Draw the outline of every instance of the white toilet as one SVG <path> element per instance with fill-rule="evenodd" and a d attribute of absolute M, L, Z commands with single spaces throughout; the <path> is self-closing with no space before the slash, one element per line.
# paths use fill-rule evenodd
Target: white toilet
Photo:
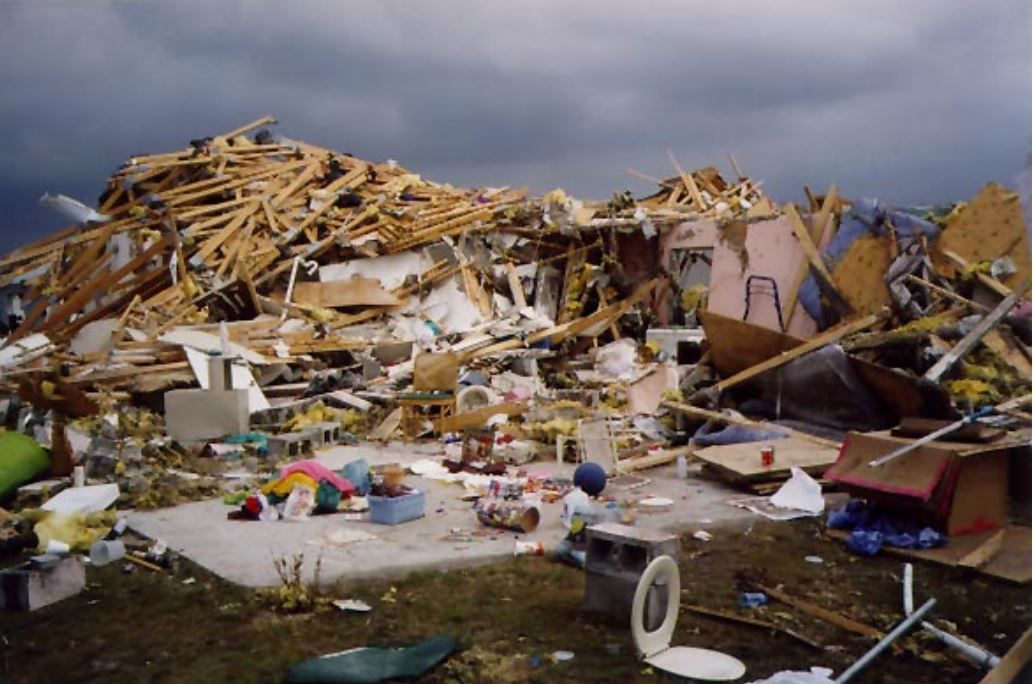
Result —
<path fill-rule="evenodd" d="M 746 670 L 745 665 L 737 659 L 717 651 L 688 647 L 671 647 L 670 643 L 675 629 L 680 606 L 680 577 L 677 564 L 670 556 L 659 556 L 648 565 L 637 586 L 632 607 L 631 620 L 631 629 L 635 647 L 645 662 L 655 668 L 685 678 L 708 681 L 730 681 L 742 677 Z M 665 618 L 660 627 L 650 632 L 644 628 L 644 607 L 649 590 L 658 577 L 666 581 L 668 598 Z"/>

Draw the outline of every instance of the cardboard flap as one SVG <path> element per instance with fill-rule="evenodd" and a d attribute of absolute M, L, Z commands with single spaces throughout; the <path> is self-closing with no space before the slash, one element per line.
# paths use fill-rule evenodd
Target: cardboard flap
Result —
<path fill-rule="evenodd" d="M 414 371 L 413 390 L 455 391 L 458 379 L 458 357 L 454 354 L 428 354 L 417 355 L 414 362 Z"/>
<path fill-rule="evenodd" d="M 913 440 L 891 438 L 881 434 L 849 433 L 837 461 L 825 474 L 826 479 L 853 486 L 929 501 L 947 470 L 953 453 L 949 450 L 933 445 L 925 445 L 878 468 L 868 466 L 869 461 L 889 453 Z"/>

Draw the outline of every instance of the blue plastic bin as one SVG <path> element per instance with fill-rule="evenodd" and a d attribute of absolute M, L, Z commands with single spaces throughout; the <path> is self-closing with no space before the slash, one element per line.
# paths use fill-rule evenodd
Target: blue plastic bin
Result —
<path fill-rule="evenodd" d="M 370 521 L 375 523 L 392 525 L 423 517 L 425 504 L 425 492 L 416 490 L 409 494 L 398 497 L 387 497 L 369 496 Z"/>

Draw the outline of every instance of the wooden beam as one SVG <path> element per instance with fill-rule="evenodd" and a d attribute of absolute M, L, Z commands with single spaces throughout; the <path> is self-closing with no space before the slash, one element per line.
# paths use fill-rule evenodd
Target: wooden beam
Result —
<path fill-rule="evenodd" d="M 678 188 L 678 186 L 672 183 L 667 182 L 636 170 L 632 168 L 626 168 L 625 171 L 626 174 L 639 179 L 654 183 L 659 186 L 674 189 Z"/>
<path fill-rule="evenodd" d="M 1029 404 L 1033 401 L 1033 394 L 1028 394 L 1000 403 L 994 407 L 995 412 L 1008 412 Z"/>
<path fill-rule="evenodd" d="M 508 282 L 514 301 L 515 306 L 519 309 L 523 309 L 528 306 L 521 281 L 512 262 L 506 262 L 505 266 L 507 275 Z"/>
<path fill-rule="evenodd" d="M 874 639 L 881 639 L 884 635 L 880 630 L 840 614 L 787 594 L 769 586 L 759 584 L 755 587 L 769 596 L 781 602 L 796 608 L 808 614 L 857 634 Z"/>
<path fill-rule="evenodd" d="M 518 415 L 526 411 L 529 403 L 524 400 L 500 403 L 481 407 L 474 410 L 446 417 L 439 422 L 439 429 L 443 432 L 457 432 L 469 428 L 480 427 L 490 418 L 495 415 L 502 414 L 509 416 Z"/>
<path fill-rule="evenodd" d="M 991 560 L 1000 551 L 1004 541 L 1005 535 L 1005 530 L 998 530 L 995 534 L 981 544 L 975 549 L 964 556 L 957 563 L 959 567 L 963 567 L 977 569 L 981 567 Z"/>
<path fill-rule="evenodd" d="M 743 172 L 734 155 L 730 151 L 727 155 L 730 163 L 731 164 L 736 175 L 738 180 L 742 180 L 748 178 Z"/>
<path fill-rule="evenodd" d="M 784 634 L 814 649 L 822 650 L 824 646 L 810 638 L 776 624 L 732 613 L 725 612 L 690 604 L 683 603 L 681 607 L 690 612 L 733 623 L 741 624 Z"/>
<path fill-rule="evenodd" d="M 838 297 L 841 303 L 846 304 L 839 294 L 832 276 L 824 262 L 810 234 L 800 218 L 795 205 L 788 203 L 785 208 L 785 213 L 796 236 L 807 260 L 813 268 L 817 276 L 827 288 L 828 292 Z"/>
<path fill-rule="evenodd" d="M 975 276 L 981 283 L 1002 297 L 1006 297 L 1012 294 L 1012 290 L 1000 281 L 988 274 L 976 271 Z M 969 262 L 961 256 L 950 250 L 943 249 L 941 252 L 958 270 L 965 271 L 969 269 Z"/>
<path fill-rule="evenodd" d="M 810 339 L 802 344 L 765 361 L 755 365 L 719 382 L 715 386 L 719 392 L 729 389 L 768 371 L 779 367 L 793 360 L 830 344 L 837 342 L 843 338 L 871 327 L 883 320 L 888 312 L 884 310 L 852 322 L 842 324 Z"/>
<path fill-rule="evenodd" d="M 801 263 L 793 282 L 790 290 L 785 297 L 783 306 L 782 317 L 787 331 L 797 308 L 799 291 L 810 270 L 810 265 L 809 261 L 806 257 Z M 832 217 L 830 217 L 827 224 L 822 228 L 812 224 L 812 229 L 820 230 L 820 235 L 817 236 L 819 245 L 825 242 L 825 234 L 833 230 L 834 223 Z"/>
<path fill-rule="evenodd" d="M 917 285 L 928 288 L 930 291 L 987 314 L 991 309 L 959 295 L 945 288 L 940 287 L 930 282 L 917 277 L 909 273 L 906 277 L 907 280 Z"/>
<path fill-rule="evenodd" d="M 205 241 L 190 259 L 195 262 L 207 262 L 208 258 L 228 239 L 237 231 L 260 206 L 260 202 L 255 200 L 236 212 L 230 222 L 215 235 Z"/>
<path fill-rule="evenodd" d="M 1002 658 L 996 666 L 980 680 L 978 684 L 1010 684 L 1017 681 L 1026 665 L 1031 661 L 1031 630 L 1027 629 Z"/>
<path fill-rule="evenodd" d="M 971 351 L 987 333 L 999 323 L 1010 312 L 1029 288 L 1028 286 L 1023 292 L 1013 292 L 999 303 L 997 307 L 983 318 L 953 349 L 943 356 L 925 373 L 924 378 L 933 382 L 938 382 L 943 375 L 960 359 Z"/>
<path fill-rule="evenodd" d="M 271 116 L 267 115 L 223 134 L 219 137 L 230 139 L 246 133 L 254 129 L 262 126 L 271 125 L 276 123 L 276 119 Z"/>
<path fill-rule="evenodd" d="M 686 173 L 679 164 L 672 151 L 668 148 L 667 153 L 668 157 L 687 189 L 700 212 L 705 211 L 707 208 L 699 189 L 690 174 Z"/>
<path fill-rule="evenodd" d="M 273 208 L 277 208 L 295 193 L 314 178 L 320 167 L 318 162 L 312 162 L 302 172 L 277 195 L 269 202 Z"/>
<path fill-rule="evenodd" d="M 815 229 L 819 229 L 824 227 L 829 219 L 834 217 L 834 213 L 838 199 L 838 190 L 836 184 L 832 183 L 827 190 L 820 209 L 817 214 L 814 223 Z"/>

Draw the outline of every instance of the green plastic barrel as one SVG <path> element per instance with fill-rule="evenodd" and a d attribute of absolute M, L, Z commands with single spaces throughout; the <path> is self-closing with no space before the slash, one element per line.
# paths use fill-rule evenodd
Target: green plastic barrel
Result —
<path fill-rule="evenodd" d="M 0 435 L 0 500 L 5 498 L 20 486 L 30 481 L 48 469 L 50 465 L 49 454 L 32 438 L 19 432 L 6 432 Z"/>

